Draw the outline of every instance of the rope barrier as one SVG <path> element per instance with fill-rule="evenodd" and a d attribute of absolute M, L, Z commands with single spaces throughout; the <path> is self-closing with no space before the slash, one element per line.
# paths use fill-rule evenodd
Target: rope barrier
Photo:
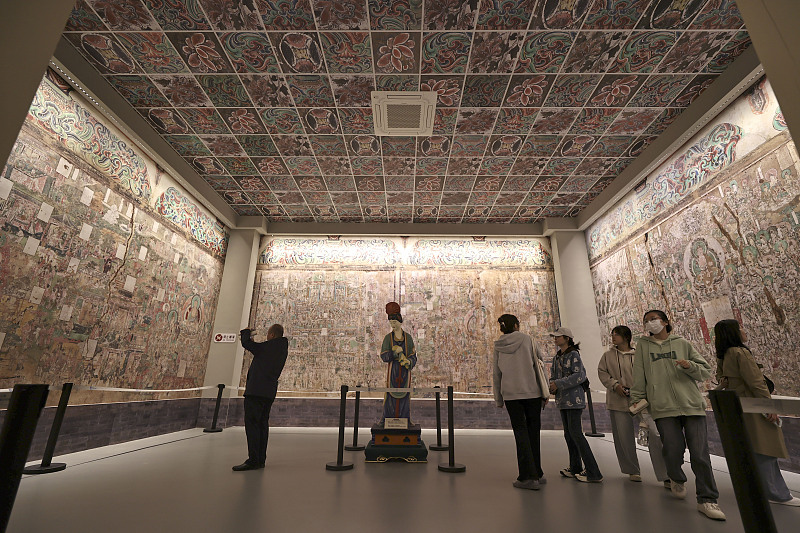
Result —
<path fill-rule="evenodd" d="M 216 389 L 218 386 L 209 386 L 189 388 L 179 389 L 135 389 L 112 387 L 92 386 L 78 385 L 73 388 L 76 390 L 91 390 L 117 392 L 131 392 L 154 393 L 184 392 Z"/>

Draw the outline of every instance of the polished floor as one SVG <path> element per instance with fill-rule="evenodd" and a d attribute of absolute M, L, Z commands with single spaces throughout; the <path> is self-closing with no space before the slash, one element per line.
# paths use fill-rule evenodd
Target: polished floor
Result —
<path fill-rule="evenodd" d="M 457 430 L 454 458 L 468 468 L 464 474 L 440 473 L 436 464 L 448 462 L 448 452 L 430 452 L 428 464 L 365 464 L 362 452 L 345 452 L 345 461 L 354 462 L 354 469 L 343 472 L 326 471 L 325 463 L 336 460 L 337 431 L 333 429 L 275 428 L 271 431 L 267 468 L 258 471 L 232 472 L 230 467 L 243 461 L 246 447 L 243 428 L 230 428 L 218 434 L 207 434 L 195 429 L 55 458 L 69 466 L 60 473 L 23 477 L 8 529 L 10 533 L 57 531 L 66 532 L 156 533 L 161 532 L 418 532 L 602 532 L 737 533 L 743 531 L 724 459 L 713 458 L 721 506 L 728 516 L 727 522 L 713 522 L 696 511 L 692 473 L 687 463 L 689 498 L 677 501 L 655 479 L 646 451 L 640 451 L 644 483 L 632 483 L 619 472 L 610 436 L 589 439 L 605 477 L 603 484 L 582 484 L 559 476 L 558 470 L 567 464 L 566 448 L 560 431 L 542 432 L 543 462 L 548 484 L 537 492 L 512 488 L 516 473 L 514 440 L 509 430 Z M 779 532 L 797 532 L 800 524 L 800 508 L 771 506 Z M 786 481 L 795 494 L 800 496 L 800 475 L 785 473 Z M 431 431 L 422 432 L 428 445 L 436 440 Z M 360 439 L 365 442 L 369 431 L 361 430 Z"/>

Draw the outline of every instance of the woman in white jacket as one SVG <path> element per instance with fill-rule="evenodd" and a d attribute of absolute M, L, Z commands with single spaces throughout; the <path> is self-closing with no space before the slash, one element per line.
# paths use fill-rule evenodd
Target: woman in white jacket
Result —
<path fill-rule="evenodd" d="M 606 389 L 606 402 L 611 422 L 614 444 L 621 471 L 629 476 L 630 481 L 642 482 L 636 448 L 635 435 L 636 428 L 644 421 L 647 425 L 649 431 L 648 448 L 657 480 L 664 483 L 666 488 L 670 487 L 662 452 L 662 446 L 653 418 L 644 412 L 632 417 L 628 408 L 629 402 L 630 388 L 633 384 L 633 356 L 635 352 L 631 345 L 632 333 L 630 329 L 622 324 L 612 328 L 611 334 L 612 348 L 604 353 L 598 365 L 598 377 Z"/>
<path fill-rule="evenodd" d="M 544 408 L 549 394 L 538 381 L 535 367 L 537 363 L 535 358 L 542 359 L 537 345 L 531 337 L 519 331 L 519 320 L 514 315 L 504 314 L 498 320 L 503 335 L 495 342 L 493 362 L 493 391 L 497 407 L 506 407 L 509 415 L 516 443 L 519 475 L 513 486 L 522 489 L 538 490 L 545 481 L 541 467 L 540 444 L 541 412 Z"/>

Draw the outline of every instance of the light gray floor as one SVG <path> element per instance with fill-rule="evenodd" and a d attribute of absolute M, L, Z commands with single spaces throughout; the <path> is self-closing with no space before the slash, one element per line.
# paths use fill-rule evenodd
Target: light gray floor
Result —
<path fill-rule="evenodd" d="M 667 532 L 671 533 L 714 532 L 737 533 L 743 531 L 724 459 L 714 458 L 715 475 L 721 493 L 720 504 L 728 516 L 728 522 L 713 522 L 696 511 L 693 478 L 687 463 L 689 499 L 676 501 L 655 479 L 646 451 L 639 451 L 645 483 L 632 483 L 619 472 L 610 436 L 589 439 L 605 477 L 603 484 L 582 484 L 559 476 L 558 470 L 567 464 L 566 448 L 560 431 L 542 432 L 543 462 L 548 484 L 539 492 L 515 489 L 516 466 L 514 440 L 510 431 L 456 431 L 456 462 L 467 465 L 466 474 L 439 473 L 437 465 L 448 461 L 448 452 L 430 452 L 428 464 L 365 464 L 363 452 L 345 452 L 345 460 L 354 462 L 355 469 L 344 472 L 326 471 L 325 463 L 336 460 L 337 430 L 324 428 L 272 428 L 266 470 L 232 473 L 231 467 L 246 458 L 244 428 L 230 428 L 218 434 L 205 434 L 198 429 L 72 454 L 54 459 L 69 464 L 64 472 L 23 478 L 8 529 L 10 533 L 57 531 L 70 532 L 292 532 L 518 532 Z M 771 506 L 780 532 L 798 532 L 800 508 Z M 800 494 L 800 475 L 786 473 L 787 482 L 795 494 Z M 427 445 L 436 442 L 432 431 L 422 432 Z M 370 433 L 362 429 L 359 440 L 365 443 Z"/>

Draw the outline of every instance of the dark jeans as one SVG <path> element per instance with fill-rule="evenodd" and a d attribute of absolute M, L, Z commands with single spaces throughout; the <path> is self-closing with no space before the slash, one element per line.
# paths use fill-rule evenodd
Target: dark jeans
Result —
<path fill-rule="evenodd" d="M 581 473 L 585 468 L 588 479 L 592 480 L 601 479 L 602 475 L 594 457 L 589 444 L 582 431 L 581 418 L 583 409 L 561 409 L 561 416 L 565 440 L 568 448 L 569 456 L 569 468 L 572 473 Z"/>
<path fill-rule="evenodd" d="M 697 503 L 709 502 L 716 503 L 719 495 L 714 478 L 710 459 L 705 416 L 679 416 L 662 418 L 655 420 L 663 446 L 663 454 L 669 478 L 674 481 L 685 483 L 687 479 L 682 469 L 684 454 L 687 445 L 689 450 L 691 467 L 695 477 Z"/>
<path fill-rule="evenodd" d="M 515 439 L 519 474 L 517 480 L 522 481 L 541 478 L 543 474 L 541 467 L 540 444 L 541 415 L 543 398 L 528 398 L 530 399 L 510 400 L 504 402 L 509 415 Z"/>
<path fill-rule="evenodd" d="M 245 428 L 248 446 L 248 458 L 247 462 L 251 464 L 261 465 L 265 464 L 269 433 L 269 417 L 274 398 L 255 396 L 244 396 L 244 416 Z"/>

